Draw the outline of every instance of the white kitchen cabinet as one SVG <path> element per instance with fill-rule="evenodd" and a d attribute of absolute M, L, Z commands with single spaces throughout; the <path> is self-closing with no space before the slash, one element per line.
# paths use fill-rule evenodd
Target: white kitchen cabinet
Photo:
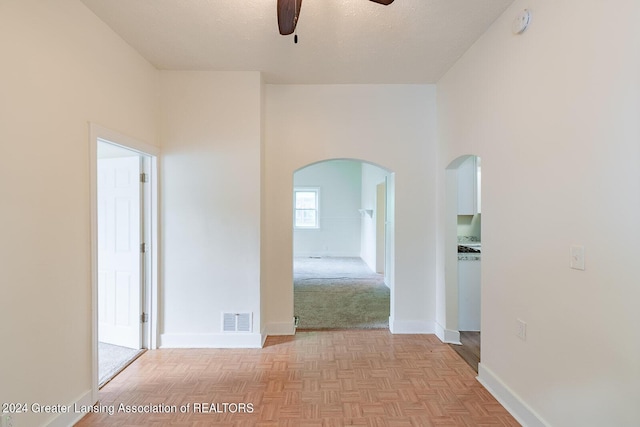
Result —
<path fill-rule="evenodd" d="M 481 304 L 480 300 L 481 288 L 481 272 L 480 267 L 481 263 L 478 257 L 474 260 L 458 260 L 458 330 L 463 331 L 480 331 L 480 310 Z"/>
<path fill-rule="evenodd" d="M 458 215 L 474 215 L 480 212 L 480 159 L 475 156 L 471 156 L 459 166 L 457 170 L 458 192 Z"/>

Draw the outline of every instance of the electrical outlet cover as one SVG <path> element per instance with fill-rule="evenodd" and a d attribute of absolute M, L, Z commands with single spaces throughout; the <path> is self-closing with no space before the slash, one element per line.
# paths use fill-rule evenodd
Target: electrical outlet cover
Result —
<path fill-rule="evenodd" d="M 570 268 L 580 270 L 585 270 L 585 261 L 584 246 L 580 245 L 572 245 L 570 249 Z"/>
<path fill-rule="evenodd" d="M 526 340 L 526 323 L 520 319 L 517 319 L 517 335 L 520 339 L 525 340 Z"/>

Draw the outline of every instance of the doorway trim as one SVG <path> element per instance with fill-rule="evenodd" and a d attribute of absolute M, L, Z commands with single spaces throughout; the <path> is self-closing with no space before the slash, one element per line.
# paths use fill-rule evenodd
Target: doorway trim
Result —
<path fill-rule="evenodd" d="M 148 217 L 149 223 L 145 227 L 149 233 L 149 241 L 145 242 L 149 250 L 149 258 L 145 261 L 148 278 L 145 282 L 144 301 L 145 312 L 149 315 L 147 324 L 143 329 L 143 346 L 149 349 L 157 349 L 158 323 L 158 279 L 159 275 L 158 260 L 159 241 L 158 236 L 158 165 L 159 149 L 153 146 L 99 125 L 95 123 L 89 122 L 90 208 L 91 246 L 90 254 L 91 258 L 91 311 L 92 333 L 92 381 L 91 398 L 93 403 L 98 400 L 98 247 L 97 238 L 98 234 L 97 211 L 97 177 L 98 143 L 100 141 L 116 145 L 148 157 L 149 161 L 150 190 L 149 195 L 145 195 L 145 201 L 148 205 L 149 212 Z"/>
<path fill-rule="evenodd" d="M 459 314 L 458 298 L 459 294 L 458 274 L 457 229 L 458 203 L 458 168 L 468 159 L 478 155 L 472 154 L 465 154 L 457 157 L 450 162 L 445 170 L 445 229 L 444 253 L 445 269 L 444 297 L 442 303 L 444 326 L 436 322 L 436 334 L 442 342 L 460 345 Z"/>

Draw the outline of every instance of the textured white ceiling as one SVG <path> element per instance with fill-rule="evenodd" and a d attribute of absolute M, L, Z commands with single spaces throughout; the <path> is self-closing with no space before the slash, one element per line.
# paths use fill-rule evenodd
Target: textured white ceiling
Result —
<path fill-rule="evenodd" d="M 303 0 L 298 27 L 299 44 L 294 44 L 293 36 L 281 36 L 278 31 L 275 0 L 81 0 L 100 18 L 158 69 L 179 70 L 263 71 L 267 83 L 325 84 L 356 83 L 435 83 L 514 0 L 397 0 L 387 7 L 365 0 Z"/>

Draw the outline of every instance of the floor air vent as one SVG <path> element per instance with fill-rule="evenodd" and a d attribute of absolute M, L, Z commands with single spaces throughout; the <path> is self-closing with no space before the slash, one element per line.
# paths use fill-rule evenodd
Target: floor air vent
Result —
<path fill-rule="evenodd" d="M 223 313 L 223 332 L 251 332 L 252 326 L 252 313 Z"/>

